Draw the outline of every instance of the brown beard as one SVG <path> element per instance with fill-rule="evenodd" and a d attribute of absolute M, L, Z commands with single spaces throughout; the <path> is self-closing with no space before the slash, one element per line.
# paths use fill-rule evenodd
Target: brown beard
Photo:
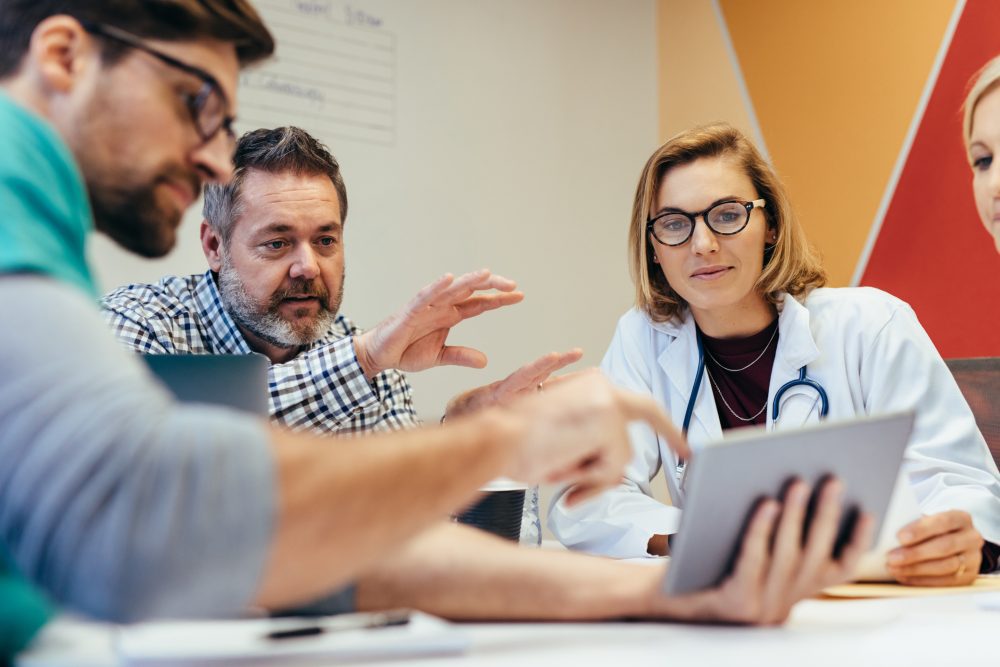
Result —
<path fill-rule="evenodd" d="M 201 179 L 195 174 L 173 174 L 169 176 L 161 176 L 148 185 L 131 187 L 127 184 L 106 187 L 99 183 L 87 183 L 97 229 L 105 233 L 123 247 L 144 257 L 151 258 L 162 257 L 171 251 L 176 242 L 176 231 L 184 212 L 167 208 L 157 200 L 155 188 L 167 180 L 186 180 L 196 195 L 201 190 Z"/>

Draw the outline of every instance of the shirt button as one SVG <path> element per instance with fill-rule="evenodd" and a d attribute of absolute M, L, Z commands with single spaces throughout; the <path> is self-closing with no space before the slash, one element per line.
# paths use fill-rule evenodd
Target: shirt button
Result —
<path fill-rule="evenodd" d="M 356 415 L 361 413 L 362 412 L 362 408 L 359 406 L 354 408 L 353 413 L 354 414 Z"/>

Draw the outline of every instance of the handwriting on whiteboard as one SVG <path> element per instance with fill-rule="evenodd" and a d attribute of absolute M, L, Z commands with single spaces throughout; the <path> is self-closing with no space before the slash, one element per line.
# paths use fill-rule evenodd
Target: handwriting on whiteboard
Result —
<path fill-rule="evenodd" d="M 277 44 L 275 56 L 264 64 L 242 73 L 240 84 L 240 130 L 293 124 L 301 126 L 327 141 L 347 139 L 384 145 L 395 144 L 396 68 L 396 37 L 381 17 L 354 5 L 333 0 L 261 0 L 256 6 L 275 36 Z"/>

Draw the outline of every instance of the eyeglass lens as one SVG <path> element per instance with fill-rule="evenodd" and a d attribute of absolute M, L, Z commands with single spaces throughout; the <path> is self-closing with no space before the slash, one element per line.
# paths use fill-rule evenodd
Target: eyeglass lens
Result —
<path fill-rule="evenodd" d="M 705 214 L 705 220 L 712 231 L 724 235 L 738 233 L 749 221 L 750 209 L 745 205 L 739 202 L 722 202 L 708 210 Z M 666 214 L 655 219 L 652 226 L 652 231 L 658 240 L 668 245 L 678 245 L 685 242 L 692 234 L 695 222 L 693 218 L 683 213 L 676 212 Z"/>

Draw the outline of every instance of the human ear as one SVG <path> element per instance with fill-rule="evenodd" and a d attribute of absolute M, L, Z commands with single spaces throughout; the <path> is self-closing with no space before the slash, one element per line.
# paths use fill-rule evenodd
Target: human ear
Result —
<path fill-rule="evenodd" d="M 203 219 L 200 228 L 200 235 L 202 248 L 209 265 L 212 271 L 217 273 L 220 271 L 222 262 L 221 257 L 221 250 L 222 242 L 220 237 L 210 225 Z"/>
<path fill-rule="evenodd" d="M 72 17 L 65 15 L 56 15 L 47 18 L 40 22 L 32 33 L 25 62 L 21 66 L 39 86 L 44 93 L 68 93 L 72 91 L 87 68 L 97 66 L 99 62 L 99 54 L 96 42 L 91 38 L 80 23 Z"/>

